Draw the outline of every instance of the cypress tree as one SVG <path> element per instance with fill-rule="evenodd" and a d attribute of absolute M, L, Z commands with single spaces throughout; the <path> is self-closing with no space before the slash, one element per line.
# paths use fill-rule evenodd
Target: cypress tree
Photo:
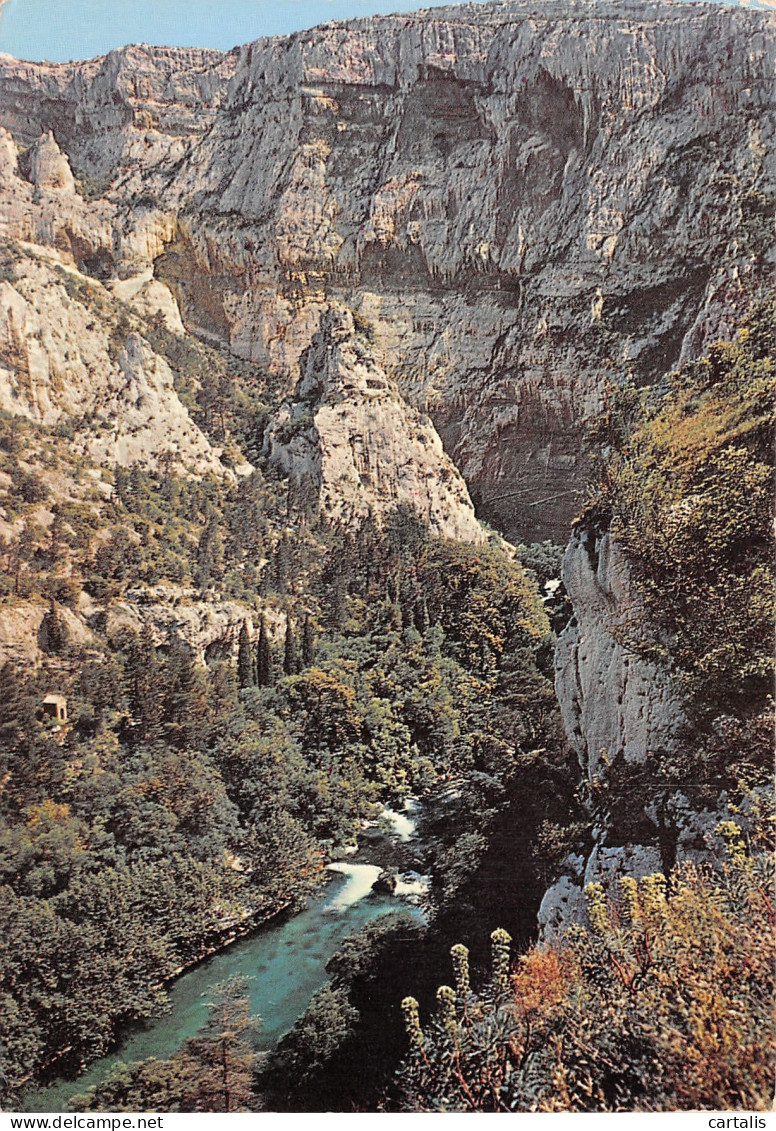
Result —
<path fill-rule="evenodd" d="M 317 644 L 316 640 L 315 631 L 311 620 L 308 613 L 303 621 L 301 650 L 302 652 L 302 660 L 304 667 L 309 667 L 313 665 L 315 661 Z"/>
<path fill-rule="evenodd" d="M 289 615 L 286 622 L 286 629 L 284 645 L 284 657 L 283 666 L 284 674 L 288 676 L 296 674 L 297 668 L 296 643 L 292 623 Z"/>
<path fill-rule="evenodd" d="M 43 624 L 47 652 L 58 654 L 64 650 L 69 638 L 69 633 L 66 625 L 61 616 L 54 600 L 52 598 L 47 612 L 44 617 Z"/>
<path fill-rule="evenodd" d="M 424 597 L 422 601 L 416 602 L 414 612 L 414 623 L 417 630 L 423 635 L 427 632 L 430 627 L 430 620 L 427 599 Z"/>
<path fill-rule="evenodd" d="M 238 685 L 242 689 L 253 686 L 255 681 L 249 634 L 245 620 L 241 626 L 239 636 L 237 666 Z"/>
<path fill-rule="evenodd" d="M 271 648 L 266 623 L 266 617 L 262 615 L 260 623 L 260 628 L 257 649 L 257 682 L 260 687 L 266 687 L 271 686 L 273 682 L 272 659 Z"/>

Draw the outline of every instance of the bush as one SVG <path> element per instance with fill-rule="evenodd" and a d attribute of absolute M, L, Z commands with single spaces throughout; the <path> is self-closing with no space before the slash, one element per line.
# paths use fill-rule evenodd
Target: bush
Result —
<path fill-rule="evenodd" d="M 12 473 L 13 487 L 25 503 L 33 504 L 45 501 L 48 497 L 48 489 L 38 475 L 33 472 L 28 472 L 17 466 Z"/>
<path fill-rule="evenodd" d="M 440 990 L 441 1014 L 423 1029 L 413 1011 L 406 1010 L 411 1051 L 399 1075 L 403 1110 L 420 1111 L 585 1111 L 766 1110 L 770 1105 L 774 1063 L 774 916 L 770 896 L 771 871 L 765 854 L 747 855 L 735 825 L 720 827 L 731 847 L 730 859 L 716 875 L 685 862 L 674 874 L 669 891 L 662 875 L 622 880 L 619 900 L 608 902 L 598 884 L 587 888 L 589 928 L 572 927 L 559 949 L 533 949 L 519 960 L 505 993 L 497 978 L 479 995 L 470 993 L 458 969 L 458 996 Z"/>

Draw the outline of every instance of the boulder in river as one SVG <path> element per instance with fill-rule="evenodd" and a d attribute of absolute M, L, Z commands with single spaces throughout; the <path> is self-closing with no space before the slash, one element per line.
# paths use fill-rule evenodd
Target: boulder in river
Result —
<path fill-rule="evenodd" d="M 382 870 L 372 886 L 372 891 L 383 894 L 394 894 L 397 886 L 397 876 L 390 871 Z"/>

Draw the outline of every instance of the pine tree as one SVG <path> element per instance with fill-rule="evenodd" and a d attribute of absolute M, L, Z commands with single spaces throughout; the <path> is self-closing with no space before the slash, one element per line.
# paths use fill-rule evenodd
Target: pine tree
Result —
<path fill-rule="evenodd" d="M 150 625 L 145 625 L 140 636 L 135 638 L 130 645 L 125 671 L 125 676 L 127 687 L 127 696 L 132 716 L 142 738 L 148 740 L 157 736 L 161 717 L 161 689 L 159 683 L 159 665 Z"/>
<path fill-rule="evenodd" d="M 24 568 L 33 559 L 37 546 L 37 541 L 34 530 L 25 521 L 20 532 L 12 547 L 9 555 L 11 563 L 11 569 L 14 579 L 14 593 L 18 595 L 24 595 L 23 572 Z"/>
<path fill-rule="evenodd" d="M 163 723 L 166 742 L 181 749 L 201 749 L 207 743 L 208 731 L 207 688 L 204 673 L 195 665 L 189 650 L 180 640 L 176 638 L 160 675 L 160 718 Z"/>
<path fill-rule="evenodd" d="M 196 1109 L 209 1112 L 229 1112 L 250 1111 L 254 1105 L 252 1082 L 257 1058 L 253 1048 L 252 1037 L 260 1022 L 250 1014 L 247 978 L 236 976 L 226 982 L 212 987 L 208 1021 L 195 1037 L 187 1042 L 183 1053 L 193 1062 L 193 1077 L 196 1084 Z"/>
<path fill-rule="evenodd" d="M 253 663 L 249 635 L 246 622 L 243 622 L 239 634 L 237 668 L 238 681 L 239 687 L 242 689 L 255 685 Z"/>
<path fill-rule="evenodd" d="M 265 618 L 263 614 L 260 623 L 260 628 L 257 649 L 257 682 L 260 687 L 268 687 L 272 685 L 273 681 L 272 652 Z"/>
<path fill-rule="evenodd" d="M 114 482 L 113 497 L 117 500 L 123 503 L 127 494 L 128 488 L 128 473 L 122 466 L 116 466 L 114 473 Z"/>
<path fill-rule="evenodd" d="M 29 698 L 25 691 L 24 684 L 12 663 L 6 662 L 0 669 L 0 750 L 3 755 L 14 753 L 21 748 L 26 749 L 28 744 L 27 740 L 34 734 L 34 715 Z"/>

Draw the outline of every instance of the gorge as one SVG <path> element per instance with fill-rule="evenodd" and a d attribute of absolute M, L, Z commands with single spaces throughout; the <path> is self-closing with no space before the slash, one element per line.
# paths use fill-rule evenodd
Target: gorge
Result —
<path fill-rule="evenodd" d="M 53 245 L 88 275 L 126 280 L 148 271 L 172 289 L 187 324 L 269 371 L 289 390 L 298 377 L 298 364 L 329 298 L 351 306 L 372 327 L 376 357 L 412 405 L 429 413 L 485 516 L 512 538 L 564 537 L 579 500 L 581 423 L 597 409 L 605 380 L 627 375 L 647 383 L 730 329 L 742 297 L 763 285 L 762 245 L 773 188 L 771 98 L 773 67 L 772 13 L 711 6 L 526 5 L 501 3 L 339 24 L 226 52 L 130 47 L 84 64 L 30 65 L 4 59 L 0 68 L 3 123 L 19 145 L 36 147 L 53 131 L 42 158 L 58 169 L 62 149 L 74 176 L 31 170 L 38 187 L 11 176 L 3 195 L 3 230 L 9 237 Z"/>
<path fill-rule="evenodd" d="M 423 1069 L 405 1065 L 409 1102 L 391 1075 L 404 1053 L 400 997 L 415 992 L 428 1013 L 451 944 L 466 943 L 477 983 L 486 984 L 488 937 L 506 927 L 523 968 L 562 951 L 570 928 L 605 935 L 603 906 L 641 882 L 728 867 L 731 844 L 761 859 L 771 744 L 768 729 L 773 397 L 774 13 L 713 4 L 501 0 L 342 22 L 221 51 L 133 45 L 78 64 L 29 63 L 0 55 L 0 807 L 4 932 L 15 941 L 3 975 L 11 1035 L 3 1068 L 11 1096 L 60 1062 L 72 1073 L 107 1054 L 123 1031 L 158 1014 L 170 976 L 222 942 L 230 925 L 287 904 L 297 917 L 234 947 L 253 961 L 276 931 L 319 931 L 329 897 L 318 890 L 381 807 L 393 815 L 395 848 L 412 835 L 408 796 L 425 806 L 431 883 L 427 934 L 321 932 L 314 975 L 267 1030 L 266 1052 L 288 1028 L 255 1093 L 287 1110 L 313 1110 L 343 1087 L 343 1106 L 420 1103 Z M 425 886 L 405 868 L 397 886 L 343 908 L 359 927 Z M 333 948 L 343 946 L 337 984 L 303 1012 Z M 557 1101 L 512 1080 L 514 1110 Z M 68 720 L 54 727 L 39 706 L 53 692 L 68 700 Z M 631 1082 L 589 1104 L 650 1103 Z M 172 1057 L 159 1070 L 189 1089 L 191 1064 Z M 371 1075 L 359 1094 L 351 1064 L 361 1056 Z M 703 1091 L 654 1102 L 696 1107 Z M 379 861 L 357 857 L 371 882 Z M 741 1107 L 743 1092 L 710 1096 Z M 385 1004 L 384 1028 L 368 999 Z"/>

